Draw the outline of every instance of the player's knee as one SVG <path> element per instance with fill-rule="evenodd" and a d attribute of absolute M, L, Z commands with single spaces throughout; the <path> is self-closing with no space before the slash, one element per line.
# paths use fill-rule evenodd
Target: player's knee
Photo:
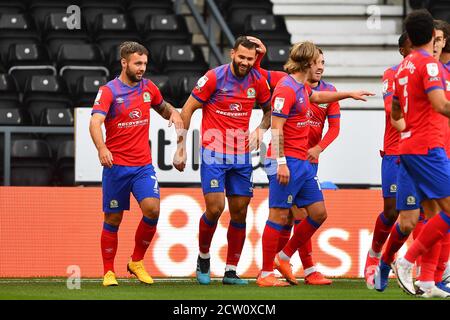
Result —
<path fill-rule="evenodd" d="M 208 218 L 212 218 L 215 221 L 217 221 L 220 217 L 222 213 L 224 210 L 224 205 L 220 204 L 214 204 L 207 206 L 207 212 Z"/>
<path fill-rule="evenodd" d="M 104 222 L 108 224 L 116 227 L 120 226 L 122 219 L 123 215 L 119 213 L 115 214 L 105 214 Z"/>
<path fill-rule="evenodd" d="M 160 210 L 158 207 L 152 206 L 148 206 L 150 207 L 146 207 L 142 208 L 142 212 L 144 216 L 150 219 L 158 219 L 159 217 Z"/>
<path fill-rule="evenodd" d="M 325 208 L 318 210 L 316 210 L 310 214 L 310 218 L 316 222 L 320 224 L 322 224 L 327 218 L 327 212 Z"/>
<path fill-rule="evenodd" d="M 403 220 L 399 225 L 400 231 L 404 234 L 409 235 L 414 229 L 417 223 L 417 221 L 410 219 L 406 219 L 408 220 Z"/>

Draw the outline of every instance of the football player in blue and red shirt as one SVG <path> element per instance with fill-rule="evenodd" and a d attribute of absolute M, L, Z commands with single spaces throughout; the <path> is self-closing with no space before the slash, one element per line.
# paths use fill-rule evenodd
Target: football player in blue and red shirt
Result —
<path fill-rule="evenodd" d="M 169 121 L 169 127 L 174 122 L 176 129 L 182 129 L 183 123 L 179 113 L 169 103 L 165 102 L 158 88 L 152 81 L 143 78 L 148 59 L 148 52 L 145 47 L 135 42 L 123 42 L 120 47 L 122 71 L 119 76 L 105 85 L 100 87 L 92 109 L 92 115 L 90 123 L 90 134 L 97 150 L 100 162 L 103 167 L 103 174 L 102 181 L 104 222 L 101 237 L 101 247 L 104 269 L 104 278 L 103 285 L 108 286 L 118 285 L 114 271 L 114 259 L 117 251 L 118 239 L 117 235 L 124 211 L 130 209 L 130 191 L 139 203 L 143 216 L 135 235 L 135 248 L 127 267 L 128 271 L 136 276 L 143 283 L 152 284 L 153 280 L 144 268 L 143 259 L 146 251 L 155 233 L 159 215 L 160 203 L 159 186 L 152 163 L 149 141 L 150 108 L 154 108 L 161 116 Z M 104 141 L 101 127 L 104 123 L 106 130 L 106 142 Z"/>
<path fill-rule="evenodd" d="M 387 287 L 389 271 L 395 254 L 406 240 L 418 221 L 420 203 L 426 199 L 436 199 L 442 211 L 427 222 L 419 236 L 413 243 L 404 257 L 392 264 L 400 286 L 407 292 L 416 295 L 412 277 L 412 267 L 417 258 L 432 248 L 434 244 L 446 235 L 450 226 L 450 172 L 447 157 L 445 153 L 445 135 L 442 129 L 442 115 L 450 118 L 450 103 L 445 96 L 445 82 L 442 65 L 433 57 L 434 38 L 435 34 L 432 16 L 425 9 L 410 13 L 405 21 L 405 26 L 414 51 L 401 62 L 395 77 L 395 93 L 393 99 L 391 118 L 401 132 L 399 145 L 400 163 L 396 203 L 399 214 L 399 222 L 392 229 L 389 240 L 375 274 L 375 288 L 381 292 Z M 434 286 L 421 293 L 424 298 L 446 293 Z"/>
<path fill-rule="evenodd" d="M 374 228 L 372 244 L 367 255 L 364 271 L 364 275 L 368 289 L 374 289 L 374 274 L 380 258 L 382 248 L 388 237 L 393 225 L 397 219 L 398 215 L 396 208 L 397 175 L 399 168 L 399 159 L 398 146 L 400 137 L 400 133 L 392 126 L 390 118 L 394 88 L 394 80 L 399 64 L 387 69 L 383 75 L 383 95 L 385 114 L 385 123 L 384 144 L 383 151 L 380 151 L 382 158 L 382 164 L 381 171 L 384 208 L 383 212 L 378 215 Z M 398 41 L 400 54 L 405 58 L 411 51 L 411 45 L 406 32 L 400 36 Z"/>
<path fill-rule="evenodd" d="M 322 104 L 310 103 L 310 114 L 308 144 L 308 157 L 317 175 L 318 167 L 318 159 L 321 152 L 337 138 L 340 128 L 340 107 L 338 101 L 327 104 Z M 325 278 L 320 272 L 316 270 L 312 255 L 312 242 L 310 238 L 303 246 L 298 249 L 304 272 L 305 278 L 305 284 L 318 285 L 328 285 L 333 282 L 329 279 Z M 319 57 L 316 63 L 312 65 L 308 72 L 307 83 L 313 91 L 337 91 L 333 85 L 322 80 L 325 62 L 322 50 L 318 47 L 319 53 Z M 279 80 L 288 74 L 282 71 L 266 70 L 260 67 L 260 63 L 266 51 L 264 44 L 257 38 L 253 37 L 247 37 L 258 45 L 259 54 L 254 67 L 258 69 L 268 80 L 271 89 L 274 89 Z M 293 221 L 296 227 L 307 215 L 306 210 L 293 205 L 290 211 L 290 221 L 292 216 Z M 278 246 L 279 252 L 285 245 L 290 238 L 292 227 L 292 223 L 290 223 L 281 231 Z M 328 121 L 328 130 L 322 138 L 324 126 L 326 121 Z"/>
<path fill-rule="evenodd" d="M 308 159 L 308 143 L 310 126 L 309 122 L 311 116 L 310 103 L 329 103 L 347 98 L 352 98 L 365 101 L 364 96 L 373 94 L 364 91 L 356 92 L 345 92 L 313 91 L 306 83 L 308 72 L 312 65 L 316 63 L 320 54 L 318 48 L 311 42 L 296 43 L 291 49 L 289 59 L 284 67 L 288 74 L 277 83 L 272 98 L 272 117 L 271 121 L 272 139 L 268 152 L 265 167 L 269 180 L 269 216 L 262 236 L 263 256 L 263 263 L 262 270 L 257 279 L 258 286 L 263 287 L 289 285 L 285 282 L 278 280 L 273 273 L 274 264 L 290 284 L 298 284 L 292 272 L 289 261 L 294 252 L 306 243 L 325 220 L 327 215 L 316 173 Z M 289 223 L 289 210 L 294 204 L 298 207 L 305 207 L 308 215 L 295 229 L 292 238 L 277 255 L 280 233 Z"/>
<path fill-rule="evenodd" d="M 225 190 L 231 217 L 227 235 L 228 249 L 223 284 L 248 284 L 247 280 L 238 278 L 236 270 L 246 237 L 246 220 L 247 208 L 253 194 L 252 175 L 252 167 L 250 151 L 259 144 L 258 138 L 270 125 L 270 92 L 266 79 L 252 67 L 256 58 L 256 45 L 242 35 L 236 41 L 231 53 L 232 62 L 208 71 L 198 82 L 184 106 L 181 113 L 184 123 L 184 129 L 188 130 L 193 112 L 202 107 L 202 119 L 201 182 L 206 205 L 206 209 L 199 222 L 199 252 L 196 275 L 200 284 L 210 284 L 210 257 L 209 250 L 216 227 L 225 205 Z M 249 137 L 249 120 L 256 102 L 263 108 L 264 115 L 260 125 Z M 183 171 L 186 163 L 185 138 L 181 137 L 173 164 L 178 170 Z"/>

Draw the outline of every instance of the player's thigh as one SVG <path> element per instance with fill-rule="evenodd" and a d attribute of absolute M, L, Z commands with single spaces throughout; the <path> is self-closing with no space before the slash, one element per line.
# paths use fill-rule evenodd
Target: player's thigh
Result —
<path fill-rule="evenodd" d="M 246 196 L 232 195 L 234 196 L 227 196 L 230 215 L 232 221 L 241 222 L 239 223 L 244 223 L 246 218 L 248 206 L 249 206 L 251 199 L 250 197 Z"/>
<path fill-rule="evenodd" d="M 385 155 L 382 160 L 381 170 L 382 186 L 382 191 L 384 199 L 396 198 L 396 194 L 398 186 L 397 185 L 397 179 L 399 168 L 399 162 L 400 160 L 398 156 L 393 156 Z M 395 209 L 395 204 L 394 207 Z"/>
<path fill-rule="evenodd" d="M 132 183 L 132 178 L 134 173 L 132 167 L 114 165 L 110 168 L 106 167 L 103 168 L 102 179 L 102 190 L 103 208 L 103 212 L 107 214 L 112 213 L 119 213 L 130 209 L 130 195 Z"/>
<path fill-rule="evenodd" d="M 317 201 L 307 205 L 305 207 L 308 213 L 308 217 L 314 221 L 315 222 L 319 224 L 323 223 L 326 219 L 327 217 L 327 213 L 324 201 L 322 199 L 321 201 Z"/>
<path fill-rule="evenodd" d="M 420 204 L 424 198 L 423 193 L 418 190 L 416 183 L 413 179 L 402 161 L 399 168 L 397 179 L 397 183 L 396 204 L 396 209 L 399 211 L 407 211 L 416 210 L 420 209 Z"/>
<path fill-rule="evenodd" d="M 223 193 L 225 189 L 225 176 L 227 169 L 227 165 L 223 164 L 212 163 L 210 164 L 206 162 L 202 162 L 200 166 L 200 174 L 202 190 L 205 196 L 210 193 Z"/>
<path fill-rule="evenodd" d="M 226 171 L 225 178 L 225 188 L 227 197 L 232 196 L 243 196 L 249 198 L 253 197 L 253 183 L 252 178 L 253 172 L 253 168 L 251 164 L 239 164 L 235 165 L 232 165 L 230 169 Z"/>
<path fill-rule="evenodd" d="M 152 165 L 148 165 L 139 168 L 136 173 L 135 177 L 133 178 L 132 191 L 133 195 L 139 204 L 143 215 L 147 217 L 152 219 L 156 219 L 159 215 L 159 205 L 160 191 L 158 181 L 154 169 Z"/>
<path fill-rule="evenodd" d="M 437 199 L 439 206 L 444 213 L 448 215 L 446 216 L 450 216 L 450 197 L 448 197 L 441 199 Z"/>
<path fill-rule="evenodd" d="M 421 205 L 423 209 L 424 215 L 424 216 L 426 219 L 430 219 L 436 215 L 441 211 L 439 204 L 436 200 L 430 199 L 426 199 L 422 201 Z"/>
<path fill-rule="evenodd" d="M 308 215 L 308 214 L 305 208 L 300 208 L 296 205 L 293 205 L 290 210 L 290 213 L 294 220 L 301 220 L 305 219 Z"/>
<path fill-rule="evenodd" d="M 219 219 L 224 209 L 225 205 L 225 196 L 224 192 L 209 192 L 211 193 L 204 194 L 204 197 L 206 209 L 206 214 L 208 219 L 214 221 Z"/>
<path fill-rule="evenodd" d="M 309 217 L 315 221 L 319 222 L 323 222 L 326 218 L 326 212 L 324 204 L 324 200 L 320 185 L 317 177 L 311 177 L 305 181 L 297 194 L 295 198 L 295 204 L 299 207 L 305 207 Z M 317 210 L 322 208 L 323 206 L 323 210 Z M 317 203 L 318 205 L 313 206 Z"/>

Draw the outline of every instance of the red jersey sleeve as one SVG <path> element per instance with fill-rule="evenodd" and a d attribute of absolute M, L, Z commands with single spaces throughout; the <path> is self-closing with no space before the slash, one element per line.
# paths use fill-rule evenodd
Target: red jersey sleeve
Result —
<path fill-rule="evenodd" d="M 389 69 L 388 71 L 386 71 L 383 77 L 383 98 L 385 110 L 388 113 L 392 112 L 391 111 L 392 105 L 392 101 L 395 91 L 395 84 L 393 75 L 389 73 Z"/>
<path fill-rule="evenodd" d="M 445 81 L 443 72 L 437 61 L 430 57 L 430 58 L 426 60 L 424 64 L 421 66 L 419 71 L 421 75 L 423 82 L 424 89 L 427 94 L 432 91 L 438 89 L 445 90 L 444 85 Z"/>
<path fill-rule="evenodd" d="M 111 90 L 106 86 L 101 86 L 103 87 L 100 87 L 94 102 L 94 105 L 92 109 L 91 115 L 95 113 L 100 113 L 106 116 L 108 113 L 111 105 L 113 101 L 113 95 Z"/>
<path fill-rule="evenodd" d="M 151 101 L 151 105 L 152 107 L 156 107 L 160 106 L 163 102 L 164 100 L 161 93 L 159 89 L 154 83 L 150 81 L 148 85 L 151 95 L 152 99 Z"/>
<path fill-rule="evenodd" d="M 202 103 L 204 103 L 209 100 L 209 99 L 216 89 L 216 75 L 214 71 L 213 70 L 209 70 L 206 74 L 199 79 L 196 86 L 193 90 L 191 94 L 195 99 Z"/>
<path fill-rule="evenodd" d="M 272 115 L 280 117 L 287 118 L 293 105 L 295 104 L 296 94 L 291 88 L 286 86 L 276 87 L 272 97 Z"/>
<path fill-rule="evenodd" d="M 267 81 L 264 77 L 262 77 L 258 80 L 257 84 L 258 84 L 256 100 L 257 103 L 262 106 L 268 105 L 270 102 L 271 94 L 269 85 Z"/>

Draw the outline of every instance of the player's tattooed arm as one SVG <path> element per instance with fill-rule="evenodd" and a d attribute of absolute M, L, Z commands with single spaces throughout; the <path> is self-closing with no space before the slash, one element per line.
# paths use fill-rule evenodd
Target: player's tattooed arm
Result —
<path fill-rule="evenodd" d="M 443 90 L 433 90 L 428 93 L 428 96 L 434 110 L 439 113 L 449 118 L 450 118 L 450 101 L 448 100 L 447 99 Z"/>
<path fill-rule="evenodd" d="M 273 116 L 271 117 L 272 125 L 271 123 L 272 141 L 272 150 L 273 154 L 276 158 L 277 162 L 277 179 L 280 184 L 285 185 L 289 183 L 290 176 L 290 172 L 288 167 L 286 161 L 284 150 L 284 138 L 283 129 L 286 119 L 281 117 Z"/>
<path fill-rule="evenodd" d="M 401 132 L 402 131 L 406 128 L 406 125 L 401 107 L 398 100 L 397 99 L 393 99 L 392 103 L 391 114 L 390 113 L 391 122 L 392 126 L 397 130 Z"/>
<path fill-rule="evenodd" d="M 169 103 L 163 100 L 163 101 L 159 106 L 153 107 L 155 111 L 161 115 L 164 119 L 169 120 L 169 128 L 173 123 L 175 126 L 175 130 L 179 130 L 183 129 L 183 122 L 179 112 L 176 109 L 176 108 Z"/>

